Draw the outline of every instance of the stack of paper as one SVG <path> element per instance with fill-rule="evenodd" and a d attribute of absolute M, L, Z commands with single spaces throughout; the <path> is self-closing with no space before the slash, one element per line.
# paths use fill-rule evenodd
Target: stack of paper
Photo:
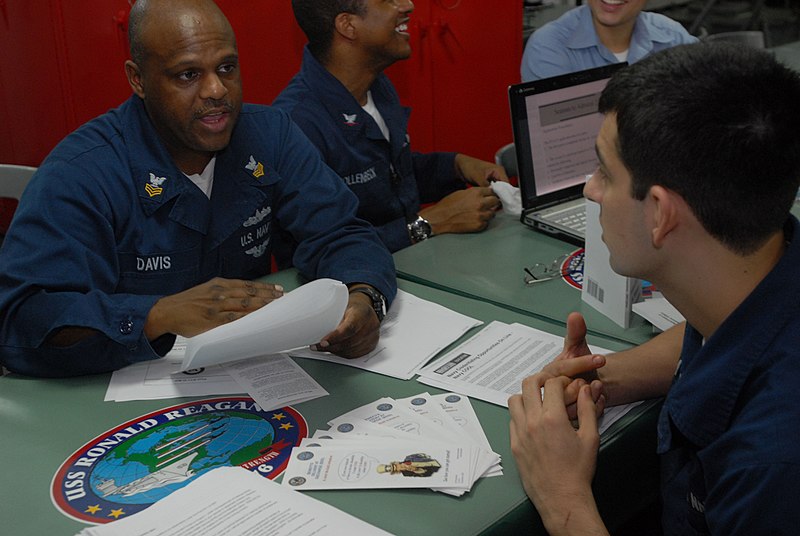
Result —
<path fill-rule="evenodd" d="M 264 411 L 302 402 L 329 394 L 317 382 L 286 354 L 264 355 L 225 364 L 180 372 L 180 368 L 184 359 L 186 339 L 178 337 L 172 350 L 164 358 L 135 364 L 113 373 L 105 397 L 106 401 L 120 401 L 185 397 L 190 396 L 237 394 L 249 394 Z"/>
<path fill-rule="evenodd" d="M 312 438 L 306 438 L 293 451 L 282 481 L 284 485 L 300 490 L 392 488 L 428 488 L 456 496 L 467 493 L 478 478 L 501 475 L 500 456 L 493 452 L 468 399 L 453 393 L 439 395 L 421 394 L 404 399 L 383 398 L 328 421 L 330 430 L 315 432 Z"/>

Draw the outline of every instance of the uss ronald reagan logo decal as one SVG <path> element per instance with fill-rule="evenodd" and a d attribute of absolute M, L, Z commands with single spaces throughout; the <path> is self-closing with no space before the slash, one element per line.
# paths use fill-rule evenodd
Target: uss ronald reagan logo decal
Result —
<path fill-rule="evenodd" d="M 292 449 L 307 433 L 307 425 L 302 415 L 290 407 L 264 412 L 250 397 L 226 397 L 202 400 L 170 407 L 140 417 L 120 425 L 88 442 L 65 461 L 54 475 L 51 490 L 52 502 L 66 515 L 83 522 L 105 523 L 129 516 L 144 509 L 208 471 L 221 466 L 240 466 L 272 480 L 284 472 Z"/>

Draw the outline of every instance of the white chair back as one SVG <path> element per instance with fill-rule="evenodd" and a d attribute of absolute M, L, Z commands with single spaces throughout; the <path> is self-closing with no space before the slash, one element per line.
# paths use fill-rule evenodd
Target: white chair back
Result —
<path fill-rule="evenodd" d="M 0 164 L 0 197 L 4 197 L 16 199 L 20 199 L 23 192 L 30 179 L 38 168 L 28 166 L 8 164 Z"/>

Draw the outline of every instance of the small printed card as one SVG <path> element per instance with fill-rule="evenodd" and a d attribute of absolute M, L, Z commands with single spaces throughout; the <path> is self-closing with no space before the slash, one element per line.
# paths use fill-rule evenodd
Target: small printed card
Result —
<path fill-rule="evenodd" d="M 465 494 L 480 477 L 502 475 L 500 456 L 493 452 L 467 397 L 452 393 L 434 396 L 427 393 L 398 400 L 385 397 L 350 411 L 329 421 L 330 430 L 318 430 L 294 449 L 282 482 L 296 489 L 411 488 L 428 488 L 455 496 Z M 402 476 L 407 478 L 387 478 L 387 476 Z"/>
<path fill-rule="evenodd" d="M 283 484 L 296 489 L 306 490 L 323 489 L 424 488 L 458 488 L 468 492 L 471 485 L 471 449 L 462 447 L 451 448 L 432 443 L 405 444 L 388 446 L 371 443 L 356 446 L 348 442 L 340 446 L 300 446 L 293 449 L 289 465 L 283 476 Z"/>

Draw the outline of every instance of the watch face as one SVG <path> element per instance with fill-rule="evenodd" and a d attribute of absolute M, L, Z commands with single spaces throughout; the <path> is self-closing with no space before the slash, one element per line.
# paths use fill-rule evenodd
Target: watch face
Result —
<path fill-rule="evenodd" d="M 419 241 L 424 240 L 430 237 L 432 233 L 432 230 L 430 225 L 427 221 L 420 217 L 409 225 L 410 227 L 413 238 L 415 241 Z"/>

